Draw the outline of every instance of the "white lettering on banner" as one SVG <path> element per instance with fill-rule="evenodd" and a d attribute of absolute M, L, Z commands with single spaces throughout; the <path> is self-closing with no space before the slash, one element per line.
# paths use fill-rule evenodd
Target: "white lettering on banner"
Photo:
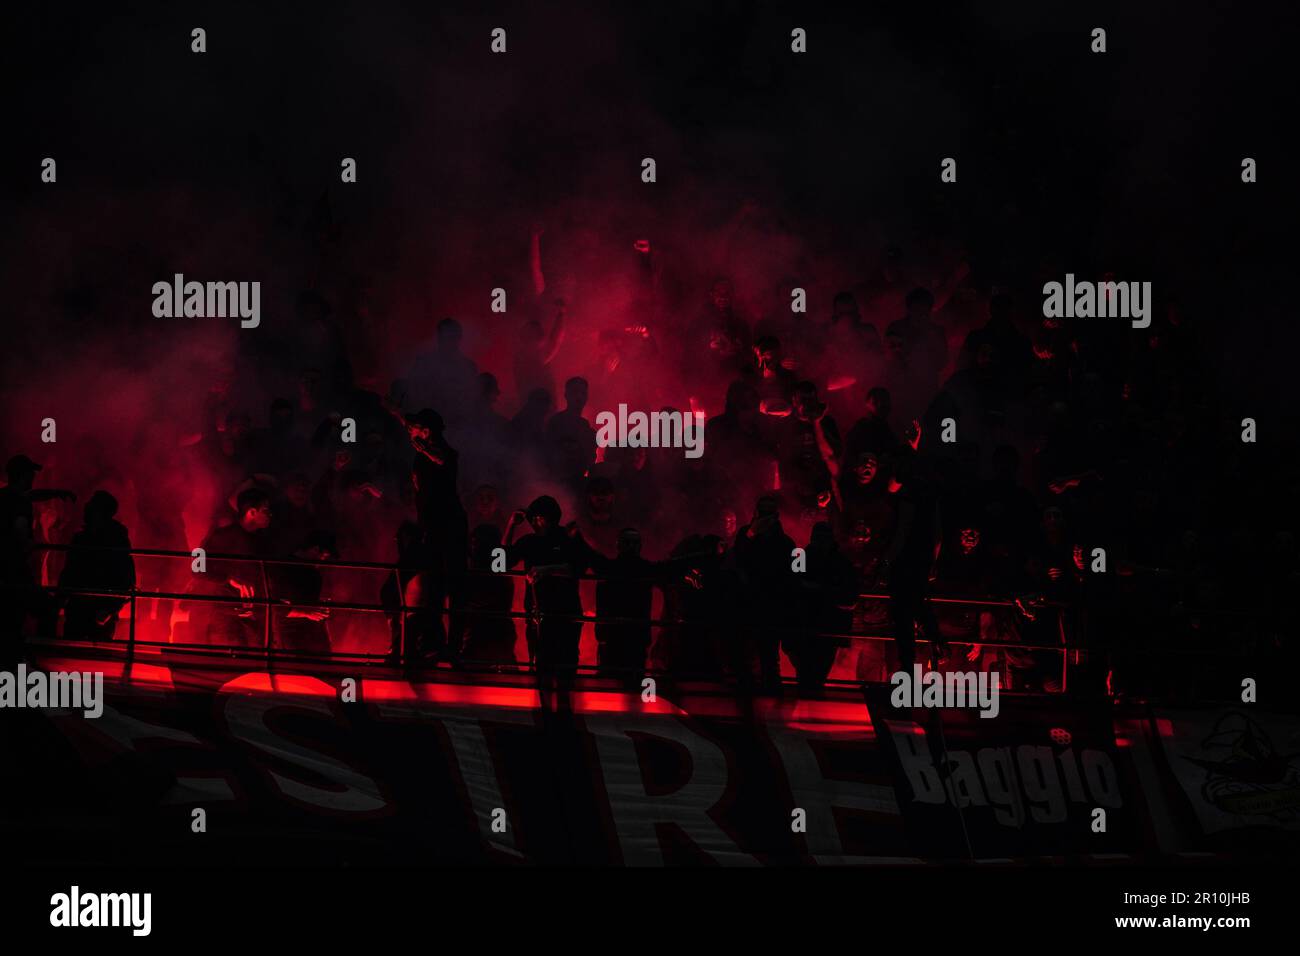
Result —
<path fill-rule="evenodd" d="M 920 859 L 901 857 L 873 857 L 845 854 L 836 817 L 836 810 L 853 810 L 880 816 L 901 817 L 893 786 L 827 777 L 823 773 L 813 746 L 815 740 L 821 737 L 830 742 L 846 744 L 843 733 L 834 732 L 818 735 L 808 731 L 799 731 L 774 721 L 768 724 L 768 733 L 781 759 L 794 801 L 808 812 L 808 827 L 804 838 L 815 861 L 823 865 L 863 865 L 875 863 L 913 863 Z M 868 746 L 866 736 L 850 741 L 860 746 Z"/>
<path fill-rule="evenodd" d="M 336 726 L 342 718 L 333 699 L 334 690 L 322 681 L 315 681 L 328 691 L 330 697 L 321 699 L 254 694 L 228 694 L 222 712 L 230 734 L 277 760 L 300 766 L 336 785 L 332 788 L 323 787 L 284 775 L 269 767 L 262 768 L 277 791 L 300 803 L 341 814 L 365 814 L 380 811 L 389 805 L 379 783 L 355 769 L 329 757 L 278 732 L 268 724 L 267 717 L 273 712 L 280 711 L 316 714 Z"/>
<path fill-rule="evenodd" d="M 974 752 L 949 746 L 946 750 L 948 761 L 947 773 L 941 776 L 922 725 L 911 722 L 884 721 L 898 752 L 900 763 L 915 801 L 930 804 L 950 803 L 956 807 L 993 806 L 995 819 L 1002 825 L 1021 828 L 1029 818 L 1042 825 L 1066 821 L 1069 803 L 1116 808 L 1123 806 L 1117 772 L 1109 755 L 1104 750 L 1084 749 L 1077 756 L 1071 747 L 1054 755 L 1052 747 L 1025 744 L 1014 747 L 984 747 Z M 1064 775 L 1067 787 L 1061 788 Z"/>
<path fill-rule="evenodd" d="M 729 772 L 726 754 L 718 745 L 694 733 L 673 717 L 639 718 L 635 715 L 611 715 L 605 726 L 609 732 L 595 734 L 600 763 L 624 860 L 627 865 L 664 865 L 663 850 L 655 827 L 664 824 L 675 825 L 703 851 L 721 863 L 731 865 L 757 865 L 759 861 L 741 850 L 737 844 L 708 814 L 727 793 Z M 633 732 L 661 738 L 681 745 L 690 756 L 691 772 L 688 781 L 670 794 L 649 794 L 633 738 Z"/>

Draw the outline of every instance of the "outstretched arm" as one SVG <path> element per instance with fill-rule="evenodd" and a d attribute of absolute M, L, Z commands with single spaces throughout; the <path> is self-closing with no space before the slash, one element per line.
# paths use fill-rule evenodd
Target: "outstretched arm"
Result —
<path fill-rule="evenodd" d="M 935 312 L 942 310 L 947 303 L 970 274 L 971 269 L 969 263 L 963 260 L 957 266 L 951 274 L 933 290 L 934 300 L 933 308 Z"/>
<path fill-rule="evenodd" d="M 563 339 L 565 318 L 567 313 L 567 307 L 563 299 L 556 299 L 556 313 L 549 333 L 545 342 L 542 358 L 543 364 L 549 364 L 554 358 Z"/>
<path fill-rule="evenodd" d="M 827 406 L 823 403 L 821 412 L 813 421 L 815 438 L 819 453 L 831 477 L 829 500 L 823 491 L 821 498 L 823 505 L 833 500 L 838 509 L 843 510 L 843 502 L 840 489 L 839 477 L 841 470 L 837 453 L 829 438 L 825 433 L 824 422 L 827 412 Z"/>
<path fill-rule="evenodd" d="M 445 465 L 445 459 L 438 454 L 436 448 L 419 438 L 412 438 L 412 444 L 416 451 L 434 464 L 440 466 Z"/>
<path fill-rule="evenodd" d="M 504 537 L 504 544 L 508 548 L 513 547 L 516 530 L 526 522 L 526 515 L 524 511 L 520 510 L 516 510 L 511 515 L 508 521 Z"/>
<path fill-rule="evenodd" d="M 821 413 L 813 420 L 817 448 L 833 480 L 838 479 L 840 472 L 840 466 L 835 450 L 825 432 L 824 423 L 827 412 L 827 406 L 823 404 Z"/>
<path fill-rule="evenodd" d="M 75 502 L 76 498 L 76 494 L 72 491 L 61 489 L 37 489 L 29 492 L 30 500 L 35 503 L 58 499 L 62 499 L 71 502 Z"/>

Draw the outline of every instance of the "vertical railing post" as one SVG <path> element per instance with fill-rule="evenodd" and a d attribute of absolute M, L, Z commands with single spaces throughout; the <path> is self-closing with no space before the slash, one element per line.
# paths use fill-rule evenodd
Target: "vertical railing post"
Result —
<path fill-rule="evenodd" d="M 137 586 L 132 584 L 129 601 L 130 613 L 128 636 L 127 658 L 128 662 L 133 662 L 134 649 L 136 636 L 137 596 Z"/>
<path fill-rule="evenodd" d="M 1058 634 L 1064 648 L 1062 655 L 1062 679 L 1061 694 L 1067 693 L 1068 675 L 1071 650 L 1069 638 L 1066 631 L 1065 622 L 1066 609 L 1060 606 L 1057 610 L 1058 620 Z M 1076 666 L 1079 661 L 1076 655 Z"/>
<path fill-rule="evenodd" d="M 405 663 L 407 659 L 407 645 L 406 626 L 407 618 L 406 599 L 403 579 L 399 565 L 393 569 L 396 584 L 398 599 L 399 633 L 399 644 L 398 648 L 399 664 Z"/>
<path fill-rule="evenodd" d="M 264 649 L 269 660 L 271 652 L 271 608 L 269 583 L 264 559 L 258 559 L 262 583 L 263 593 L 264 633 Z"/>

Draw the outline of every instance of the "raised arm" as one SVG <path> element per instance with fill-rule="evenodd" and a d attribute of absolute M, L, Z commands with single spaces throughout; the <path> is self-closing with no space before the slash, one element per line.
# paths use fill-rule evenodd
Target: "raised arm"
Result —
<path fill-rule="evenodd" d="M 933 289 L 934 301 L 933 310 L 937 312 L 943 309 L 946 304 L 969 275 L 971 270 L 969 263 L 963 259 L 946 279 Z"/>
<path fill-rule="evenodd" d="M 42 502 L 57 499 L 62 499 L 71 502 L 75 502 L 77 497 L 75 493 L 69 490 L 59 489 L 34 489 L 29 492 L 29 497 L 32 502 Z"/>
<path fill-rule="evenodd" d="M 838 479 L 840 472 L 840 465 L 835 450 L 825 432 L 824 421 L 827 414 L 827 405 L 823 403 L 821 411 L 813 421 L 815 438 L 818 450 L 832 478 Z"/>
<path fill-rule="evenodd" d="M 545 342 L 542 358 L 543 364 L 549 364 L 554 358 L 558 351 L 564 335 L 564 327 L 567 310 L 566 303 L 561 299 L 556 299 L 556 312 L 549 333 Z"/>
<path fill-rule="evenodd" d="M 540 296 L 545 293 L 546 283 L 541 261 L 540 240 L 545 228 L 539 223 L 534 223 L 531 228 L 530 237 L 530 250 L 529 254 L 530 270 L 535 296 Z"/>

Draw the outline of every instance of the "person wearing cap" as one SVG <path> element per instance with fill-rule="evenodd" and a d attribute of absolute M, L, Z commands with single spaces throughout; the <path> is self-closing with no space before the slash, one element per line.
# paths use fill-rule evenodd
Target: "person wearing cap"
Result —
<path fill-rule="evenodd" d="M 42 467 L 27 456 L 19 454 L 9 459 L 6 466 L 7 484 L 0 491 L 0 593 L 0 640 L 0 660 L 16 656 L 21 640 L 22 627 L 28 613 L 46 617 L 53 604 L 52 599 L 38 588 L 29 561 L 33 540 L 34 504 L 54 499 L 75 501 L 76 495 L 70 491 L 59 489 L 34 489 L 34 479 Z"/>

